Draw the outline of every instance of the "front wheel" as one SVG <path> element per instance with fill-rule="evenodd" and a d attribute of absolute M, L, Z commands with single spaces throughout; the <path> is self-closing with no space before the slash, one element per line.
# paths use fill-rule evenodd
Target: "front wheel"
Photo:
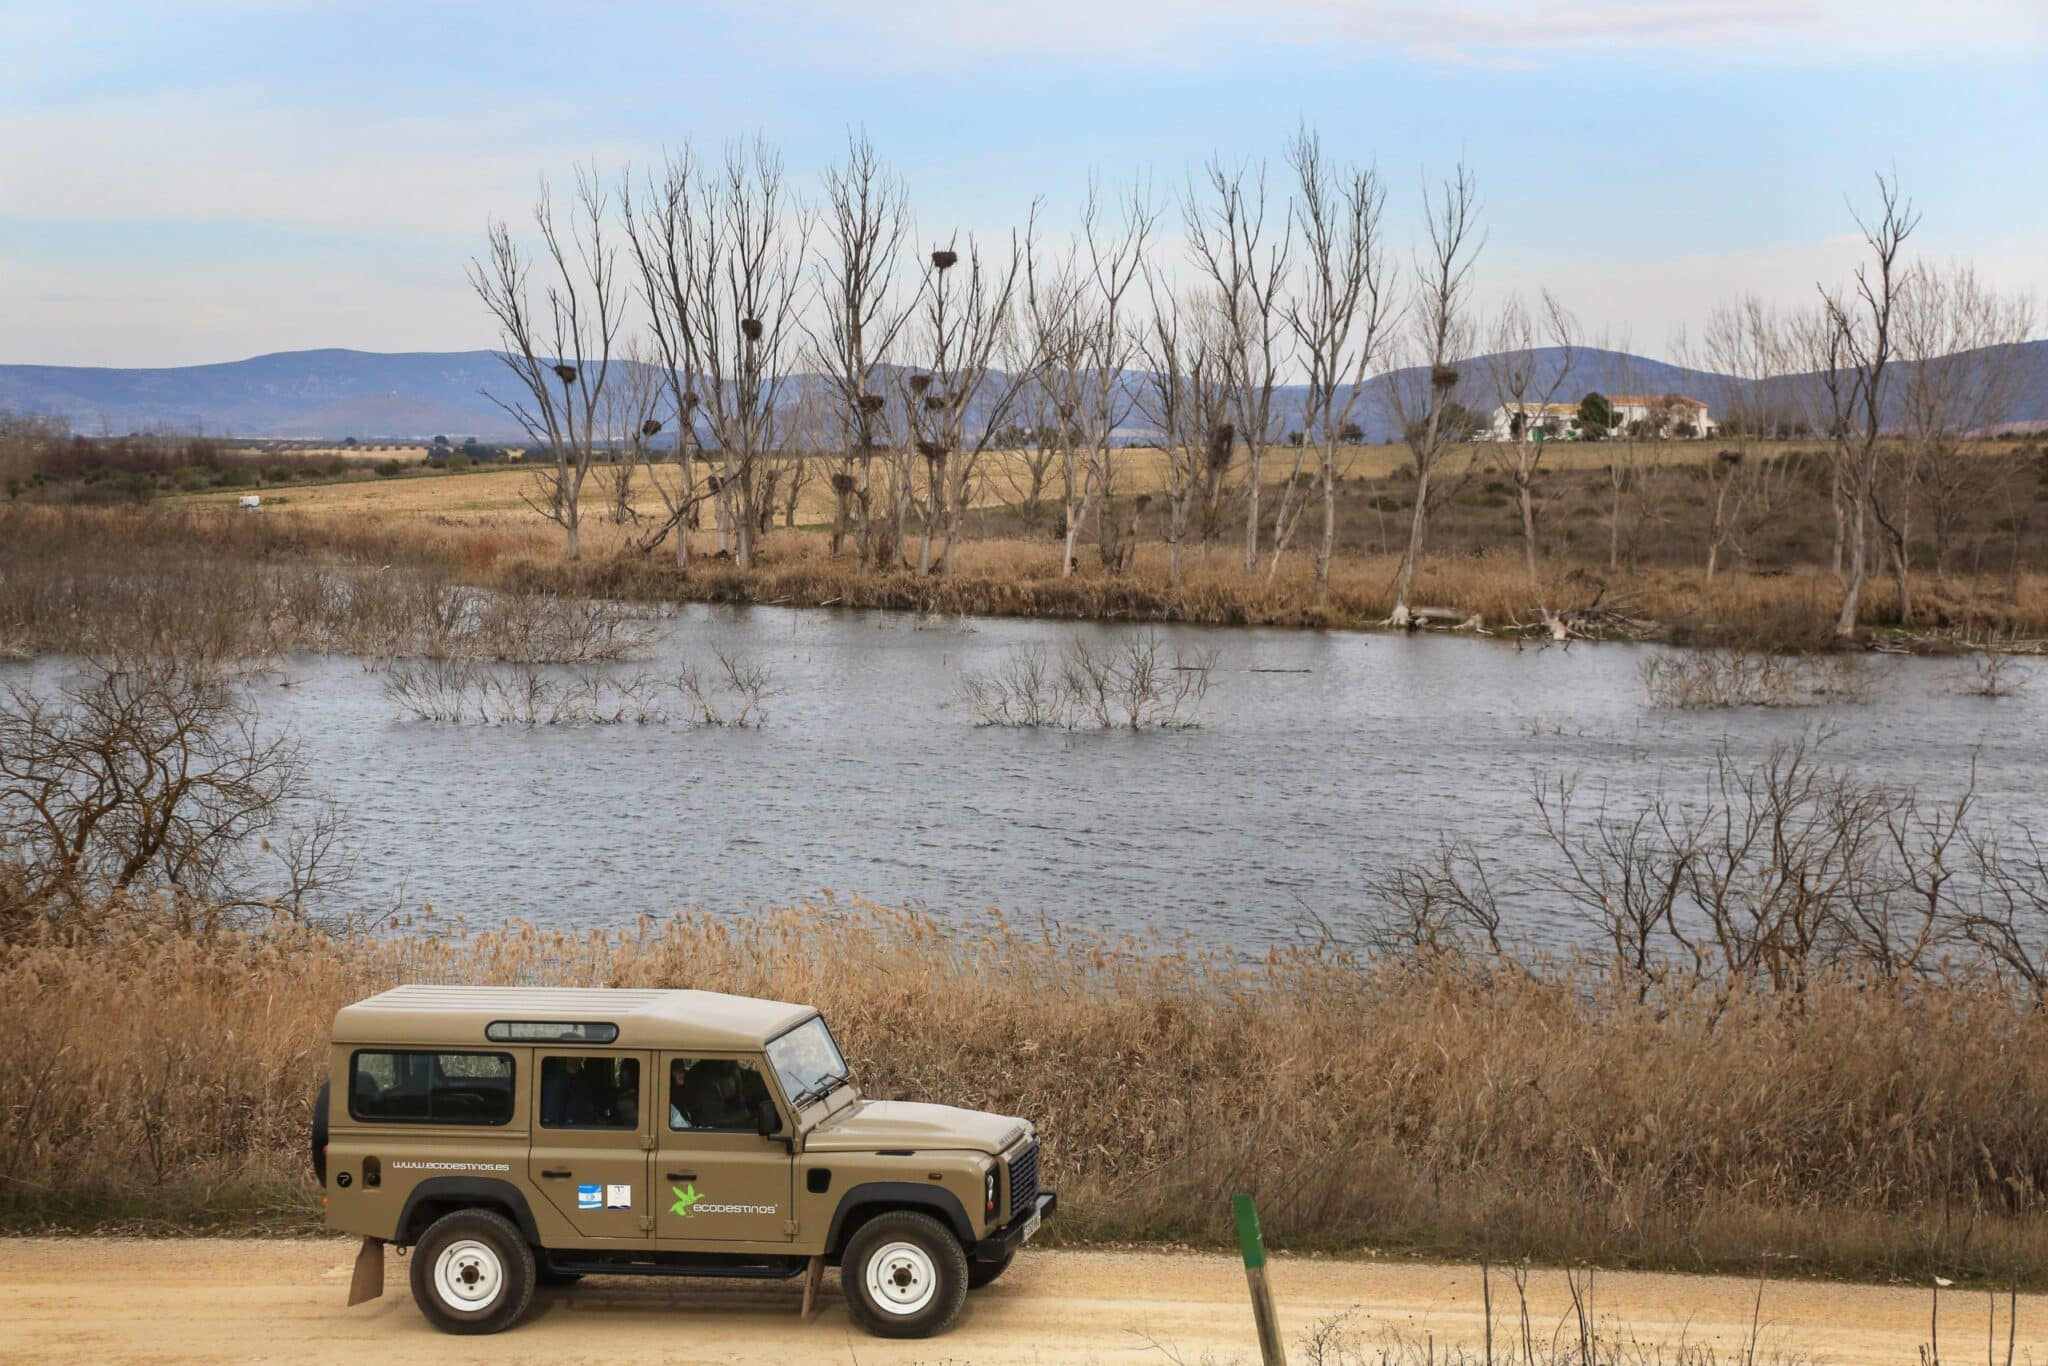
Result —
<path fill-rule="evenodd" d="M 411 1259 L 410 1285 L 416 1302 L 426 1319 L 444 1332 L 465 1335 L 497 1333 L 513 1325 L 527 1310 L 538 1274 L 534 1254 L 517 1229 L 502 1216 L 489 1210 L 469 1209 L 452 1212 L 435 1221 L 419 1240 Z"/>
<path fill-rule="evenodd" d="M 847 1247 L 840 1274 L 851 1318 L 873 1335 L 892 1338 L 926 1337 L 945 1330 L 955 1320 L 966 1298 L 969 1269 L 962 1246 L 947 1227 L 929 1215 L 914 1211 L 894 1211 L 879 1215 L 860 1227 Z"/>

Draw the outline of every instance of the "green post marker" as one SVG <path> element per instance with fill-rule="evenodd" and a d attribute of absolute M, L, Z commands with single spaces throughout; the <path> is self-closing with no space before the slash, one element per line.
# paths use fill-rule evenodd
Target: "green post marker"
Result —
<path fill-rule="evenodd" d="M 1285 1357 L 1274 1304 L 1267 1276 L 1265 1247 L 1253 1198 L 1247 1194 L 1236 1194 L 1232 1200 L 1235 1222 L 1249 1287 L 1264 1366 L 1285 1366 Z"/>

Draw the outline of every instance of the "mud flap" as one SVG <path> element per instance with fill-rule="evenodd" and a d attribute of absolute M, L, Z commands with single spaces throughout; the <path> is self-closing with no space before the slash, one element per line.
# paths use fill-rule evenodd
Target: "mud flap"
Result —
<path fill-rule="evenodd" d="M 375 1238 L 365 1237 L 355 1259 L 347 1304 L 351 1307 L 381 1296 L 384 1290 L 384 1242 Z"/>
<path fill-rule="evenodd" d="M 817 1297 L 821 1286 L 824 1267 L 824 1259 L 821 1255 L 809 1258 L 804 1280 L 802 1306 L 800 1312 L 800 1321 L 807 1322 L 813 1317 L 817 1307 Z"/>

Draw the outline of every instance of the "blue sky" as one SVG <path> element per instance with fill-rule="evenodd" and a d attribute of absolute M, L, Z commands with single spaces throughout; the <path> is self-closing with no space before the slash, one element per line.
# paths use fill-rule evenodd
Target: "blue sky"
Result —
<path fill-rule="evenodd" d="M 180 365 L 311 346 L 435 350 L 490 345 L 493 334 L 462 280 L 489 217 L 523 215 L 539 173 L 645 161 L 685 138 L 704 146 L 758 131 L 781 146 L 793 176 L 807 186 L 857 124 L 909 182 L 923 237 L 1007 231 L 1041 195 L 1054 228 L 1068 223 L 1092 172 L 1112 181 L 1144 174 L 1163 198 L 1209 153 L 1275 157 L 1299 120 L 1318 125 L 1333 152 L 1380 167 L 1396 241 L 1413 235 L 1422 184 L 1464 158 L 1479 176 L 1488 234 L 1480 290 L 1555 288 L 1593 333 L 1667 356 L 1677 330 L 1745 289 L 1794 304 L 1851 264 L 1849 197 L 1867 201 L 1872 170 L 1893 167 L 1926 212 L 1921 252 L 1975 260 L 1997 282 L 2048 297 L 2048 9 L 2043 0 L 1632 0 L 1466 0 L 1444 5 L 1276 0 L 1262 6 L 1161 0 L 740 4 L 317 3 L 269 0 L 165 6 L 0 0 L 0 362 Z"/>

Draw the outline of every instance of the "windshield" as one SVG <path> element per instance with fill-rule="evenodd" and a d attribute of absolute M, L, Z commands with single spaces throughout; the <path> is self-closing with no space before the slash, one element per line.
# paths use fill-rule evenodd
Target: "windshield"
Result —
<path fill-rule="evenodd" d="M 800 1106 L 821 1098 L 837 1085 L 848 1080 L 848 1068 L 841 1053 L 822 1017 L 812 1018 L 768 1043 L 767 1055 L 779 1078 L 785 1093 L 793 1104 Z"/>

